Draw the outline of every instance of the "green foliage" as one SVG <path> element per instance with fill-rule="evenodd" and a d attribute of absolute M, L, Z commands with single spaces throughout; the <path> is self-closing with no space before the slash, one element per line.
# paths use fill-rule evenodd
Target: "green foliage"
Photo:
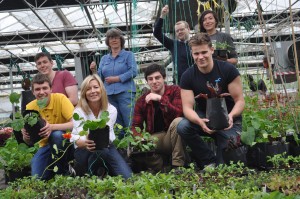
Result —
<path fill-rule="evenodd" d="M 107 177 L 101 180 L 97 176 L 81 177 L 72 177 L 56 175 L 55 178 L 48 181 L 42 181 L 32 177 L 24 178 L 10 184 L 8 188 L 0 191 L 0 198 L 43 198 L 47 199 L 54 198 L 120 198 L 124 199 L 141 198 L 175 198 L 190 199 L 207 198 L 211 199 L 218 198 L 236 199 L 255 198 L 259 199 L 264 198 L 299 198 L 299 183 L 300 171 L 287 172 L 272 172 L 242 173 L 245 175 L 240 175 L 241 170 L 246 171 L 248 170 L 241 165 L 232 165 L 225 167 L 216 168 L 216 172 L 208 174 L 199 172 L 195 172 L 194 168 L 186 169 L 182 169 L 181 173 L 174 172 L 153 174 L 143 172 L 137 175 L 133 175 L 130 179 L 124 181 L 120 176 L 116 177 Z M 266 186 L 270 191 L 266 192 L 261 189 Z"/>
<path fill-rule="evenodd" d="M 37 122 L 39 119 L 39 114 L 35 113 L 26 114 L 23 118 L 23 116 L 20 111 L 17 111 L 14 116 L 15 117 L 11 122 L 11 126 L 15 131 L 19 131 L 24 127 L 26 123 L 30 125 L 30 126 L 34 126 Z M 21 95 L 17 93 L 14 92 L 9 95 L 10 102 L 15 106 L 19 103 Z M 47 106 L 48 98 L 43 98 L 45 99 L 37 100 L 38 107 L 41 109 L 45 108 Z"/>
<path fill-rule="evenodd" d="M 2 169 L 14 171 L 19 171 L 26 167 L 30 166 L 30 163 L 33 156 L 37 150 L 37 147 L 29 147 L 25 144 L 24 143 L 18 144 L 15 138 L 12 137 L 7 140 L 5 146 L 0 148 L 0 168 Z"/>
<path fill-rule="evenodd" d="M 241 138 L 243 143 L 251 146 L 258 142 L 259 143 L 265 142 L 269 142 L 273 140 L 280 140 L 286 136 L 286 133 L 296 132 L 296 127 L 291 113 L 289 112 L 287 107 L 281 107 L 279 110 L 275 107 L 261 107 L 257 97 L 251 97 L 247 96 L 249 97 L 245 97 L 246 107 L 243 113 L 243 129 Z"/>
<path fill-rule="evenodd" d="M 144 130 L 139 129 L 141 128 L 136 128 L 136 131 L 141 135 L 139 136 L 134 136 L 132 131 L 128 128 L 122 128 L 122 126 L 117 124 L 115 127 L 115 133 L 118 135 L 121 130 L 125 131 L 125 135 L 122 139 L 118 139 L 118 137 L 114 142 L 114 143 L 117 147 L 118 148 L 126 148 L 130 147 L 131 150 L 137 152 L 142 152 L 153 151 L 156 147 L 156 142 L 159 139 L 153 136 L 149 133 Z"/>
<path fill-rule="evenodd" d="M 215 45 L 215 49 L 218 50 L 226 50 L 230 48 L 231 46 L 226 43 L 228 42 L 216 42 Z"/>
<path fill-rule="evenodd" d="M 15 131 L 19 131 L 24 127 L 26 123 L 30 125 L 30 126 L 34 126 L 36 124 L 40 117 L 39 114 L 33 112 L 25 115 L 24 118 L 20 112 L 16 112 L 15 114 L 15 118 L 12 122 L 11 120 L 11 126 Z"/>
<path fill-rule="evenodd" d="M 80 126 L 83 126 L 83 130 L 80 132 L 79 133 L 80 136 L 86 135 L 88 134 L 88 130 L 92 130 L 101 129 L 105 128 L 106 125 L 109 120 L 109 112 L 107 111 L 103 111 L 99 119 L 93 120 L 83 120 L 85 119 L 81 117 L 76 113 L 74 113 L 73 118 L 76 121 L 81 121 Z"/>
<path fill-rule="evenodd" d="M 20 100 L 21 94 L 15 93 L 17 92 L 13 92 L 9 95 L 9 99 L 12 104 L 19 104 L 20 102 Z"/>

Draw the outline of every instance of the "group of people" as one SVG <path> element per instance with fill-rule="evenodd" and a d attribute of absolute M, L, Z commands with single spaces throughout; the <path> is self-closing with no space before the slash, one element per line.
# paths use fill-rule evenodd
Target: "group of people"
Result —
<path fill-rule="evenodd" d="M 32 91 L 36 99 L 25 106 L 29 110 L 37 110 L 46 121 L 46 125 L 40 131 L 40 135 L 44 138 L 39 143 L 40 147 L 32 161 L 32 175 L 36 175 L 42 179 L 51 179 L 55 173 L 60 174 L 66 173 L 67 167 L 67 158 L 62 155 L 69 145 L 65 144 L 63 135 L 68 130 L 72 130 L 70 142 L 74 144 L 74 154 L 75 160 L 85 173 L 91 173 L 90 169 L 96 164 L 104 164 L 110 175 L 120 175 L 127 179 L 132 175 L 132 171 L 113 144 L 115 137 L 114 124 L 117 123 L 133 131 L 134 136 L 141 136 L 136 127 L 143 129 L 159 139 L 156 144 L 156 152 L 170 156 L 173 168 L 182 167 L 187 165 L 188 156 L 185 150 L 186 146 L 190 147 L 198 167 L 223 163 L 222 156 L 222 151 L 228 148 L 229 139 L 234 138 L 238 142 L 241 130 L 242 114 L 244 103 L 240 74 L 233 64 L 237 63 L 236 53 L 232 47 L 225 62 L 213 58 L 214 50 L 212 39 L 225 39 L 228 44 L 233 44 L 231 37 L 216 30 L 218 22 L 215 14 L 211 11 L 204 12 L 200 18 L 200 22 L 206 33 L 198 33 L 190 38 L 188 22 L 180 21 L 175 24 L 175 32 L 178 40 L 168 38 L 162 31 L 163 19 L 169 12 L 168 5 L 162 8 L 161 16 L 155 24 L 154 35 L 171 53 L 177 74 L 178 85 L 165 85 L 166 72 L 164 67 L 154 64 L 147 67 L 144 73 L 145 79 L 150 89 L 135 101 L 136 89 L 134 79 L 137 74 L 137 65 L 133 53 L 124 49 L 125 41 L 124 37 L 118 29 L 113 28 L 107 31 L 105 42 L 111 52 L 102 57 L 98 68 L 96 62 L 91 62 L 90 67 L 93 73 L 85 78 L 80 87 L 80 96 L 78 100 L 78 89 L 76 79 L 67 71 L 54 71 L 51 56 L 46 53 L 40 53 L 36 55 L 35 60 L 39 73 L 32 78 Z M 216 85 L 215 79 L 224 94 L 228 112 L 228 127 L 221 130 L 211 130 L 207 124 L 208 120 L 205 115 L 206 111 L 206 98 L 210 92 L 206 84 Z M 99 119 L 104 111 L 109 112 L 109 120 L 107 124 L 109 128 L 109 146 L 100 150 L 96 150 L 94 141 L 90 140 L 87 135 L 83 135 L 79 133 L 82 129 L 81 122 L 74 120 L 72 116 L 76 113 L 85 120 L 92 120 Z M 215 139 L 218 149 L 215 155 L 203 140 L 201 136 L 209 136 Z M 162 165 L 163 161 L 160 155 L 149 164 L 154 166 Z M 38 107 L 37 100 L 47 98 L 47 106 L 42 109 Z M 26 143 L 31 144 L 29 133 L 22 129 L 23 138 Z"/>

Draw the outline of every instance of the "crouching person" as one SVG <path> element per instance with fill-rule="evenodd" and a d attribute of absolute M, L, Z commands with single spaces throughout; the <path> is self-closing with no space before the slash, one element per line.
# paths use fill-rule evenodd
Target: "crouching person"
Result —
<path fill-rule="evenodd" d="M 65 95 L 58 93 L 51 93 L 51 82 L 48 76 L 40 73 L 37 73 L 32 80 L 32 90 L 36 99 L 26 105 L 26 110 L 33 110 L 38 111 L 41 117 L 46 121 L 46 125 L 41 129 L 39 134 L 42 138 L 39 142 L 40 148 L 34 156 L 31 162 L 31 174 L 41 179 L 46 180 L 51 179 L 56 174 L 64 174 L 68 172 L 68 166 L 66 158 L 66 155 L 62 156 L 68 146 L 62 135 L 69 129 L 69 130 L 73 128 L 72 118 L 74 107 L 70 101 Z M 22 129 L 23 139 L 27 144 L 33 144 L 30 139 L 30 132 L 28 132 L 24 129 Z M 38 100 L 43 100 L 47 99 L 44 109 L 38 106 Z"/>
<path fill-rule="evenodd" d="M 80 135 L 80 132 L 83 130 L 82 121 L 77 120 L 73 120 L 74 126 L 72 133 L 71 140 L 75 145 L 75 151 L 74 155 L 77 166 L 81 172 L 79 175 L 83 175 L 84 173 L 88 173 L 92 175 L 103 174 L 96 171 L 102 166 L 110 175 L 115 176 L 121 175 L 121 176 L 126 179 L 132 176 L 132 172 L 130 168 L 112 143 L 115 138 L 114 129 L 113 129 L 117 116 L 117 111 L 115 107 L 109 104 L 107 95 L 103 83 L 97 74 L 87 76 L 83 82 L 82 81 L 79 103 L 73 112 L 78 114 L 84 121 L 89 120 L 94 120 L 99 119 L 101 115 L 104 111 L 108 111 L 109 115 L 109 120 L 107 124 L 109 128 L 109 145 L 101 150 L 96 150 L 96 145 L 94 141 L 89 139 L 87 135 Z"/>
<path fill-rule="evenodd" d="M 189 43 L 193 57 L 195 62 L 194 66 L 189 68 L 182 76 L 181 83 L 181 93 L 183 105 L 183 110 L 185 118 L 178 124 L 177 130 L 179 135 L 183 138 L 185 142 L 191 149 L 196 161 L 200 167 L 204 167 L 206 165 L 211 165 L 224 162 L 222 154 L 224 150 L 236 147 L 239 145 L 239 138 L 242 128 L 242 119 L 241 115 L 245 104 L 242 89 L 242 84 L 239 72 L 234 65 L 223 61 L 213 60 L 212 56 L 214 51 L 211 41 L 208 35 L 203 33 L 198 33 L 190 39 Z M 215 97 L 220 97 L 225 96 L 228 113 L 228 127 L 222 130 L 213 130 L 208 127 L 208 120 L 206 117 L 206 98 Z M 202 136 L 210 136 L 216 141 L 217 147 L 217 151 L 216 156 L 208 147 L 201 137 Z M 212 85 L 213 89 L 209 89 L 208 85 Z M 194 110 L 194 106 L 196 103 L 196 110 Z"/>
<path fill-rule="evenodd" d="M 136 126 L 144 130 L 144 121 L 145 123 L 146 132 L 148 132 L 153 136 L 157 137 L 158 139 L 156 147 L 156 152 L 170 156 L 172 156 L 172 167 L 181 167 L 185 165 L 185 155 L 181 139 L 177 132 L 177 124 L 180 122 L 182 114 L 182 104 L 179 87 L 175 85 L 169 86 L 165 84 L 166 73 L 164 67 L 154 64 L 147 67 L 144 73 L 145 78 L 151 90 L 141 96 L 136 102 L 134 110 L 134 115 L 131 128 L 135 136 L 140 136 L 139 132 L 136 131 Z M 148 166 L 154 170 L 162 169 L 163 161 L 161 156 L 157 156 L 157 158 L 148 163 L 152 165 Z"/>

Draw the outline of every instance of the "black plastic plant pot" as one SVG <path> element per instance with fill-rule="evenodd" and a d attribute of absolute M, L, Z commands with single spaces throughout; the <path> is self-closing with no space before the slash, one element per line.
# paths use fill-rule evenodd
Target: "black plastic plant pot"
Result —
<path fill-rule="evenodd" d="M 32 126 L 30 124 L 26 123 L 25 123 L 24 127 L 27 132 L 29 133 L 30 139 L 32 143 L 35 143 L 41 140 L 44 137 L 39 136 L 40 129 L 44 127 L 46 125 L 46 121 L 42 118 L 40 116 L 38 111 L 32 110 L 25 110 L 23 114 L 23 118 L 24 117 L 29 115 L 30 116 L 34 114 L 36 114 L 38 115 L 37 119 L 37 123 Z"/>
<path fill-rule="evenodd" d="M 31 171 L 30 167 L 26 167 L 24 168 L 20 171 L 6 170 L 5 171 L 5 183 L 8 184 L 8 182 L 13 182 L 18 179 L 28 176 L 32 175 L 31 174 L 30 169 Z"/>
<path fill-rule="evenodd" d="M 223 50 L 218 50 L 218 56 L 222 58 L 226 58 L 227 56 L 227 50 L 225 50 L 221 49 Z"/>
<path fill-rule="evenodd" d="M 228 115 L 227 108 L 225 100 L 225 98 L 209 98 L 208 100 L 207 98 L 206 113 L 206 118 L 209 119 L 208 126 L 210 129 L 215 130 L 221 130 L 226 128 L 229 126 L 228 119 Z"/>
<path fill-rule="evenodd" d="M 106 126 L 106 127 L 102 129 L 90 130 L 89 129 L 88 139 L 93 140 L 95 142 L 96 146 L 96 150 L 100 150 L 109 146 L 109 126 Z"/>
<path fill-rule="evenodd" d="M 144 158 L 151 157 L 155 154 L 155 152 L 153 149 L 152 151 L 147 151 L 143 152 L 137 151 L 133 151 L 130 155 L 130 157 L 136 158 L 135 157 L 139 158 L 144 157 Z"/>
<path fill-rule="evenodd" d="M 225 151 L 227 150 L 224 150 L 223 153 L 223 159 L 225 163 L 226 164 L 230 164 L 230 162 L 232 162 L 236 164 L 237 162 L 241 162 L 244 163 L 245 167 L 247 164 L 247 157 L 246 159 L 247 151 L 247 146 L 242 146 L 235 149 Z"/>
<path fill-rule="evenodd" d="M 214 59 L 216 59 L 218 55 L 218 50 L 215 49 L 213 55 L 212 55 Z"/>
<path fill-rule="evenodd" d="M 275 155 L 284 153 L 285 151 L 287 155 L 289 150 L 289 143 L 283 142 L 275 142 L 271 143 L 257 143 L 253 146 L 248 148 L 247 156 L 247 160 L 248 166 L 253 167 L 255 167 L 259 169 L 268 169 L 273 168 L 273 167 L 272 163 L 267 161 L 268 160 L 267 156 L 271 157 Z"/>
<path fill-rule="evenodd" d="M 21 103 L 21 112 L 24 112 L 26 110 L 26 106 L 27 104 L 35 99 L 35 97 L 32 92 L 31 90 L 24 90 L 26 91 L 22 91 L 21 96 L 22 94 Z"/>

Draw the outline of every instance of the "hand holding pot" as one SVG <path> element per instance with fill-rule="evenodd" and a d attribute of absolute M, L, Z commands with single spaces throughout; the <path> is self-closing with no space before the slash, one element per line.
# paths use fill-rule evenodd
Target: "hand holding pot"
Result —
<path fill-rule="evenodd" d="M 25 129 L 24 127 L 22 130 L 21 128 L 21 132 L 23 136 L 23 140 L 28 144 L 30 143 L 30 138 L 29 134 Z"/>
<path fill-rule="evenodd" d="M 41 127 L 39 135 L 42 137 L 49 137 L 52 131 L 52 125 L 47 122 L 46 121 L 46 125 L 42 128 Z"/>
<path fill-rule="evenodd" d="M 199 124 L 204 132 L 209 134 L 213 134 L 215 131 L 208 128 L 206 124 L 208 121 L 209 123 L 209 120 L 205 118 L 200 118 Z"/>
<path fill-rule="evenodd" d="M 86 139 L 88 140 L 85 140 L 86 149 L 91 152 L 92 152 L 96 149 L 96 145 L 94 141 L 92 140 Z"/>

